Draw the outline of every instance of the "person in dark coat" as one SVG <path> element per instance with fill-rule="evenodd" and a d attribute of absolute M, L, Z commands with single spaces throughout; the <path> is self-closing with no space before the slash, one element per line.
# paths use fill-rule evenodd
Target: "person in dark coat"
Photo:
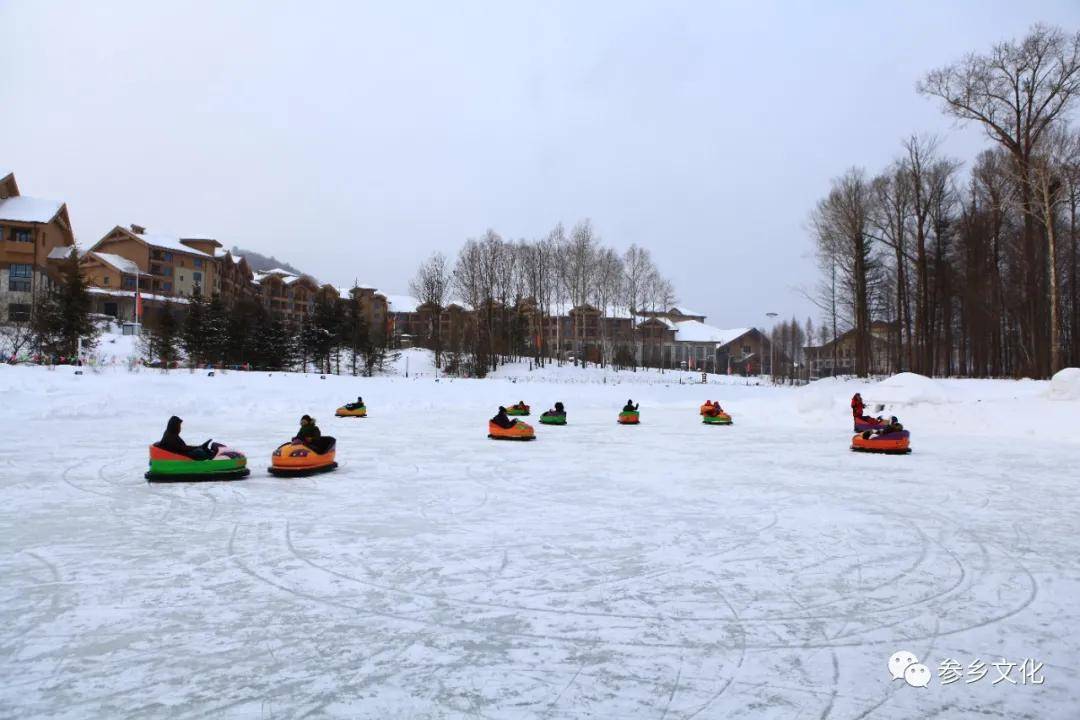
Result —
<path fill-rule="evenodd" d="M 506 429 L 514 427 L 518 421 L 508 417 L 506 408 L 500 405 L 497 415 L 490 420 L 500 427 Z"/>
<path fill-rule="evenodd" d="M 637 412 L 639 407 L 640 406 L 633 403 L 632 399 L 627 401 L 627 402 L 622 411 L 625 412 Z"/>
<path fill-rule="evenodd" d="M 190 446 L 185 443 L 180 436 L 182 421 L 178 416 L 172 416 L 167 423 L 167 427 L 161 439 L 157 444 L 161 449 L 177 454 L 186 456 L 196 460 L 207 460 L 213 455 L 210 445 L 212 441 L 208 440 L 201 446 Z"/>
<path fill-rule="evenodd" d="M 546 411 L 543 415 L 549 417 L 566 417 L 566 412 L 564 406 L 562 402 L 556 402 L 553 410 Z"/>
<path fill-rule="evenodd" d="M 358 396 L 357 401 L 353 403 L 346 404 L 346 409 L 351 410 L 355 410 L 364 407 L 364 403 L 361 396 Z"/>
<path fill-rule="evenodd" d="M 892 416 L 889 422 L 882 427 L 878 432 L 880 434 L 885 434 L 899 432 L 904 429 L 902 424 L 898 420 L 897 416 Z"/>
<path fill-rule="evenodd" d="M 314 419 L 308 415 L 304 415 L 301 419 L 300 429 L 296 435 L 297 439 L 306 444 L 321 437 L 321 431 L 317 426 Z"/>

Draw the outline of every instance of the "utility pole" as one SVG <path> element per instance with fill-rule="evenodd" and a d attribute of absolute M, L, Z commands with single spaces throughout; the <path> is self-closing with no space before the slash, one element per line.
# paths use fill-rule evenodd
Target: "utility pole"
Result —
<path fill-rule="evenodd" d="M 774 348 L 772 327 L 770 327 L 770 334 L 769 338 L 770 350 L 770 364 L 769 368 L 770 382 L 775 385 L 774 356 Z M 767 312 L 766 317 L 772 320 L 778 316 L 778 313 L 774 312 Z"/>

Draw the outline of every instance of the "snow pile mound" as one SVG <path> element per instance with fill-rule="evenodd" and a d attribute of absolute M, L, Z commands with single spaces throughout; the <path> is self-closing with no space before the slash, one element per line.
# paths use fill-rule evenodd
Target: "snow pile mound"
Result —
<path fill-rule="evenodd" d="M 1048 397 L 1053 400 L 1080 400 L 1080 368 L 1064 368 L 1052 377 L 1048 394 Z"/>
<path fill-rule="evenodd" d="M 882 404 L 897 404 L 908 405 L 924 403 L 935 404 L 942 404 L 949 401 L 949 395 L 941 384 L 925 376 L 909 372 L 903 372 L 881 381 L 867 390 L 864 398 L 868 405 L 875 403 Z"/>
<path fill-rule="evenodd" d="M 811 382 L 797 391 L 796 408 L 800 413 L 810 413 L 819 411 L 844 414 L 848 406 L 850 395 L 855 391 L 850 383 L 842 378 L 828 377 Z"/>

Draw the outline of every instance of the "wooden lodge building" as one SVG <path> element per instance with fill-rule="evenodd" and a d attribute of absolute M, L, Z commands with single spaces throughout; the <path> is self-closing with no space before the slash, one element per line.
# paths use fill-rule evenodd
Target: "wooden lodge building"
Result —
<path fill-rule="evenodd" d="M 29 321 L 35 304 L 41 293 L 49 289 L 58 277 L 59 263 L 68 257 L 74 249 L 75 242 L 66 204 L 62 202 L 22 196 L 14 174 L 0 169 L 0 323 L 21 323 Z"/>

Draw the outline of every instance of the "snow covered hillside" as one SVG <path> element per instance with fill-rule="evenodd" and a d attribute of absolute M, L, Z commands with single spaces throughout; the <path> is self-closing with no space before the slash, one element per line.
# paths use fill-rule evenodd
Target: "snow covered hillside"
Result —
<path fill-rule="evenodd" d="M 0 717 L 340 718 L 1072 718 L 1080 704 L 1080 537 L 1076 536 L 1080 407 L 1074 376 L 1047 381 L 937 381 L 905 374 L 881 383 L 822 381 L 801 389 L 756 386 L 734 379 L 692 386 L 699 373 L 624 373 L 507 367 L 486 381 L 436 379 L 419 354 L 409 354 L 409 373 L 368 379 L 280 373 L 198 373 L 0 366 L 0 417 L 10 440 L 0 451 L 4 502 L 0 508 Z M 145 484 L 147 450 L 172 414 L 181 415 L 189 444 L 213 437 L 247 453 L 253 475 L 240 483 Z M 286 481 L 266 475 L 272 449 L 293 434 L 304 412 L 338 440 L 337 472 Z M 849 396 L 858 389 L 872 411 L 898 415 L 912 433 L 913 454 L 900 457 L 851 454 Z M 567 427 L 540 426 L 532 444 L 488 441 L 486 423 L 498 405 L 520 400 L 539 412 L 561 399 L 570 411 Z M 915 654 L 934 674 L 926 689 L 891 679 L 887 660 L 900 649 Z M 1042 684 L 994 681 L 1001 660 L 1039 662 Z M 938 670 L 949 660 L 987 665 L 983 680 L 946 683 Z M 736 420 L 732 427 L 703 426 L 696 409 L 705 398 L 718 399 Z M 368 419 L 335 419 L 333 409 L 361 394 L 368 404 Z M 614 417 L 627 397 L 641 403 L 642 425 L 619 427 Z"/>

